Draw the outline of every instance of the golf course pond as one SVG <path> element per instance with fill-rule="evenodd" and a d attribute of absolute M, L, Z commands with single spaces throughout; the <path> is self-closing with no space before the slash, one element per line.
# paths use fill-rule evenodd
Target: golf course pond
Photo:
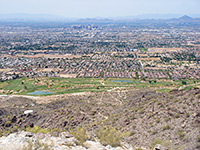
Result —
<path fill-rule="evenodd" d="M 112 82 L 127 83 L 141 83 L 139 81 L 135 81 L 127 80 L 109 80 Z"/>
<path fill-rule="evenodd" d="M 28 93 L 28 95 L 42 95 L 53 94 L 53 92 L 43 91 L 34 91 L 36 92 Z"/>

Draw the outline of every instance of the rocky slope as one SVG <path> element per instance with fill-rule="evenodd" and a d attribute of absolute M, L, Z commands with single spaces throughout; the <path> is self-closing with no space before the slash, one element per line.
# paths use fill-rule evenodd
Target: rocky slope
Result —
<path fill-rule="evenodd" d="M 55 136 L 57 136 L 62 132 L 66 131 L 74 134 L 75 137 L 79 135 L 75 133 L 86 134 L 88 135 L 78 140 L 100 140 L 104 147 L 110 143 L 113 147 L 119 145 L 124 142 L 131 144 L 134 147 L 142 147 L 147 149 L 151 149 L 158 143 L 162 144 L 170 149 L 183 149 L 192 150 L 199 149 L 200 145 L 200 88 L 194 88 L 189 90 L 173 90 L 169 92 L 159 92 L 155 89 L 118 89 L 111 91 L 100 93 L 89 93 L 85 95 L 52 96 L 49 104 L 45 97 L 41 97 L 39 102 L 39 104 L 36 99 L 21 97 L 1 97 L 0 100 L 1 104 L 0 109 L 0 125 L 1 135 L 8 135 L 13 132 L 24 130 L 29 131 L 50 133 Z M 110 133 L 106 133 L 109 132 L 119 138 L 110 141 L 105 137 Z M 34 126 L 42 128 L 36 131 L 31 129 L 35 127 Z M 80 126 L 85 131 L 77 130 Z M 28 110 L 32 111 L 29 113 L 23 113 Z M 100 136 L 105 133 L 106 136 Z M 43 104 L 41 99 L 44 99 Z"/>
<path fill-rule="evenodd" d="M 27 132 L 22 131 L 22 132 L 13 133 L 8 136 L 4 136 L 0 138 L 0 150 L 26 150 L 33 149 L 52 150 L 87 150 L 85 149 L 92 150 L 133 150 L 133 146 L 126 144 L 124 146 L 120 147 L 113 147 L 109 145 L 105 146 L 98 142 L 92 141 L 85 141 L 82 146 L 76 144 L 77 138 L 76 140 L 73 136 L 69 136 L 69 134 L 65 132 L 59 133 L 61 134 L 57 137 L 52 136 L 49 134 L 40 133 L 34 134 Z"/>

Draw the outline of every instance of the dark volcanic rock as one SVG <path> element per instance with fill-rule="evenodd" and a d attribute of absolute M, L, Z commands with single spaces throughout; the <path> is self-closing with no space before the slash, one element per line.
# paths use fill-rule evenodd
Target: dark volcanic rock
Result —
<path fill-rule="evenodd" d="M 11 120 L 12 123 L 15 123 L 17 121 L 17 117 L 15 116 L 13 116 L 13 118 Z"/>

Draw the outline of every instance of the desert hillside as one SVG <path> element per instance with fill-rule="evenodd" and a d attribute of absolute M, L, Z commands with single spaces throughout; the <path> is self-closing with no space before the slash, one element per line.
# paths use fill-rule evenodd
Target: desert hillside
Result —
<path fill-rule="evenodd" d="M 134 89 L 124 88 L 103 92 L 61 95 L 44 97 L 9 96 L 4 96 L 0 97 L 1 104 L 0 107 L 0 135 L 4 137 L 12 133 L 24 131 L 34 134 L 48 134 L 55 137 L 60 137 L 61 134 L 66 133 L 71 136 L 76 138 L 76 145 L 81 145 L 84 147 L 84 142 L 88 140 L 94 141 L 98 141 L 103 145 L 110 145 L 114 147 L 122 146 L 124 142 L 135 148 L 148 149 L 152 149 L 156 144 L 160 144 L 171 150 L 177 149 L 190 150 L 195 150 L 200 149 L 200 89 L 197 87 L 187 90 L 182 90 L 174 89 L 169 92 L 160 92 L 155 89 Z M 70 143 L 65 144 L 70 147 Z"/>

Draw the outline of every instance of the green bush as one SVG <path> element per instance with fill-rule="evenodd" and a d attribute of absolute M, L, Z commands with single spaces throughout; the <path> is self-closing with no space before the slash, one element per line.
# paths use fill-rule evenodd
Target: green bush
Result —
<path fill-rule="evenodd" d="M 28 126 L 25 130 L 28 132 L 37 133 L 42 133 L 46 134 L 51 132 L 51 130 L 46 128 L 42 128 L 38 126 L 34 126 L 33 128 L 29 127 Z"/>

